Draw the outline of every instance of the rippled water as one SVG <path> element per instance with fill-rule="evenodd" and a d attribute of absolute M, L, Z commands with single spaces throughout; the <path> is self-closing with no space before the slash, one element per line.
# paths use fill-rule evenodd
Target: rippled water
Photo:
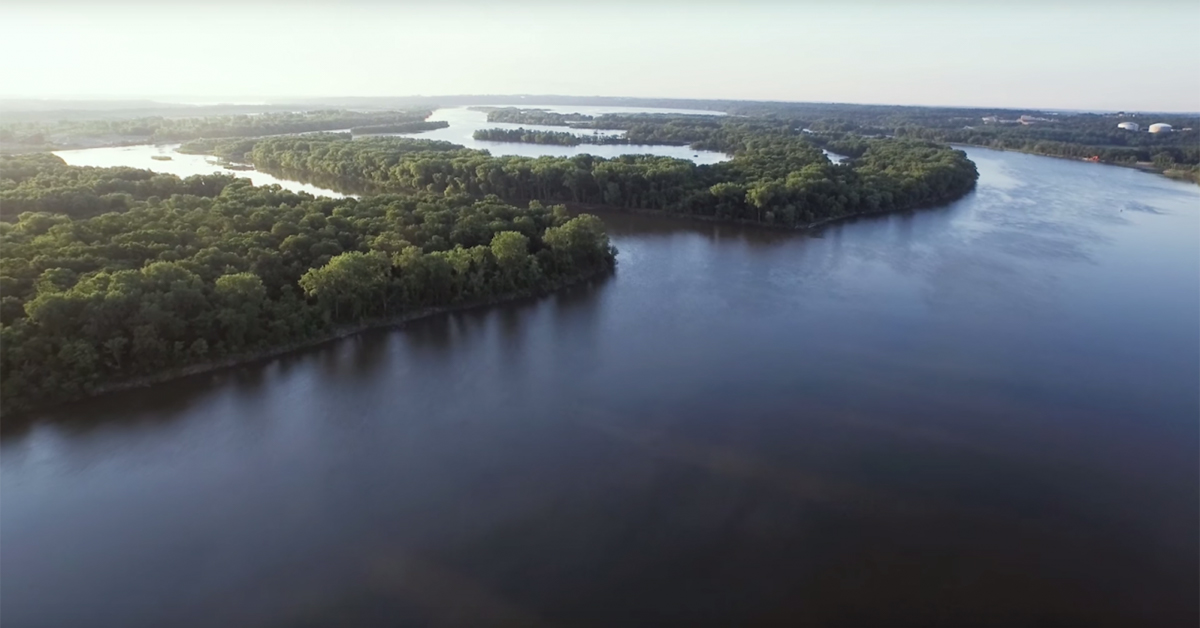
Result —
<path fill-rule="evenodd" d="M 614 214 L 603 215 L 621 255 L 615 276 L 545 298 L 434 318 L 243 367 L 89 401 L 45 415 L 31 427 L 7 425 L 0 448 L 3 625 L 56 627 L 393 625 L 1184 626 L 1197 620 L 1200 433 L 1200 188 L 1127 169 L 968 148 L 982 175 L 977 192 L 948 207 L 835 225 L 815 236 Z"/>

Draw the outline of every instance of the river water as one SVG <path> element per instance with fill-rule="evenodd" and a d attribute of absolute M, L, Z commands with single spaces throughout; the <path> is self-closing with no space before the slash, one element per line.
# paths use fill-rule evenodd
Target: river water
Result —
<path fill-rule="evenodd" d="M 4 627 L 77 627 L 400 625 L 1194 626 L 1198 603 L 1200 307 L 1200 188 L 1128 169 L 970 148 L 981 174 L 978 190 L 949 207 L 838 224 L 815 236 L 615 214 L 603 215 L 621 255 L 615 276 L 545 298 L 439 317 L 335 342 L 293 355 L 72 405 L 24 427 L 8 424 L 0 444 Z"/>

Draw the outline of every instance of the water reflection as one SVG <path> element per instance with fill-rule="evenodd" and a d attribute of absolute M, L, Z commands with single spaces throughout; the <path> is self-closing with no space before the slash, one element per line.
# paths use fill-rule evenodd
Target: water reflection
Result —
<path fill-rule="evenodd" d="M 334 190 L 255 170 L 231 170 L 215 163 L 212 156 L 184 154 L 176 151 L 180 144 L 171 144 L 110 147 L 57 151 L 53 152 L 69 165 L 101 167 L 131 167 L 184 177 L 220 173 L 249 179 L 254 185 L 277 185 L 294 192 L 304 192 L 319 196 L 341 198 L 347 196 Z M 171 157 L 165 161 L 154 159 L 162 156 Z"/>

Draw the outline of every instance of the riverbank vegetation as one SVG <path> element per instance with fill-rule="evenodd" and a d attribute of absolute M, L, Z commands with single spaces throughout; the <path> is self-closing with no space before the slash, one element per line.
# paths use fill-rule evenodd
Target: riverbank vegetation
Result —
<path fill-rule="evenodd" d="M 17 189 L 41 205 L 0 226 L 0 400 L 4 413 L 82 396 L 92 391 L 192 365 L 212 363 L 232 356 L 248 356 L 329 336 L 342 326 L 392 320 L 431 308 L 456 307 L 542 291 L 612 269 L 615 253 L 599 220 L 586 214 L 571 219 L 562 207 L 512 206 L 493 196 L 418 193 L 377 195 L 359 200 L 316 198 L 225 176 L 185 179 L 124 168 L 77 168 L 55 163 L 52 155 L 7 158 L 3 176 L 19 171 Z M 94 199 L 122 198 L 110 213 L 65 211 L 66 190 Z"/>

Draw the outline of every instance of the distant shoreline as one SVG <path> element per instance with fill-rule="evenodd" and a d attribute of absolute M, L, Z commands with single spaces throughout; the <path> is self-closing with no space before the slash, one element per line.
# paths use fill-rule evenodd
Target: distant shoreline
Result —
<path fill-rule="evenodd" d="M 1100 165 L 1121 167 L 1159 175 L 1174 180 L 1194 183 L 1200 185 L 1200 174 L 1191 175 L 1187 170 L 1164 170 L 1147 162 L 1138 162 L 1130 164 L 1100 161 L 1091 161 L 1087 159 L 1050 154 L 1016 148 L 1005 148 L 976 144 L 953 142 L 950 146 L 957 147 L 979 148 L 1007 152 L 1015 152 L 1035 156 L 1052 158 L 1075 162 L 1090 163 Z"/>
<path fill-rule="evenodd" d="M 663 210 L 639 208 L 627 208 L 609 205 L 572 202 L 563 203 L 570 211 L 605 213 L 603 212 L 623 213 L 675 219 L 682 219 L 715 224 L 735 225 L 791 232 L 807 232 L 857 218 L 890 214 L 902 214 L 907 212 L 944 207 L 961 200 L 977 189 L 974 184 L 969 191 L 958 197 L 947 201 L 920 205 L 898 209 L 888 209 L 858 212 L 825 218 L 817 221 L 792 226 L 772 224 L 741 219 L 730 219 L 702 215 L 675 213 Z"/>

